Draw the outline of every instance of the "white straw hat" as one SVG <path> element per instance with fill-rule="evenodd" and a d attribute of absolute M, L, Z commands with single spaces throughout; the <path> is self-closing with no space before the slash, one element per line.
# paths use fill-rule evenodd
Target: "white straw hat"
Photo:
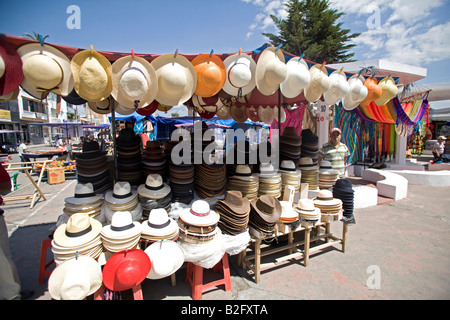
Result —
<path fill-rule="evenodd" d="M 80 183 L 77 183 L 75 187 L 74 197 L 71 197 L 65 198 L 65 202 L 71 204 L 75 205 L 86 204 L 94 203 L 98 201 L 104 197 L 101 195 L 96 195 L 94 191 L 93 184 L 89 182 L 89 183 L 84 184 Z"/>
<path fill-rule="evenodd" d="M 288 98 L 292 98 L 296 97 L 301 94 L 303 90 L 307 87 L 311 79 L 311 76 L 306 62 L 298 57 L 294 57 L 289 60 L 286 64 L 287 72 L 285 80 L 281 83 L 280 88 L 282 93 L 284 97 Z"/>
<path fill-rule="evenodd" d="M 110 190 L 106 192 L 105 197 L 105 201 L 114 205 L 114 204 L 118 205 L 127 203 L 134 199 L 137 195 L 137 190 L 132 190 L 131 187 L 130 183 L 126 181 L 119 181 L 115 183 L 113 190 Z"/>
<path fill-rule="evenodd" d="M 329 89 L 330 85 L 330 80 L 328 76 L 328 73 L 324 65 L 316 64 L 309 69 L 311 78 L 310 82 L 306 88 L 304 89 L 304 93 L 305 97 L 308 102 L 315 102 L 320 99 L 321 96 Z"/>
<path fill-rule="evenodd" d="M 227 74 L 226 80 L 222 88 L 225 92 L 232 96 L 236 96 L 240 95 L 243 96 L 249 93 L 254 89 L 256 85 L 255 78 L 256 64 L 252 57 L 244 53 L 235 54 L 225 58 L 223 62 L 225 66 Z"/>
<path fill-rule="evenodd" d="M 164 183 L 162 178 L 160 174 L 149 174 L 146 179 L 145 184 L 141 184 L 137 189 L 138 194 L 144 197 L 155 199 L 159 199 L 163 198 L 168 195 L 171 191 L 170 186 L 166 183 Z"/>
<path fill-rule="evenodd" d="M 181 211 L 179 217 L 181 220 L 190 225 L 197 226 L 210 226 L 216 224 L 220 220 L 220 215 L 213 210 L 210 209 L 209 203 L 204 200 L 197 200 L 192 203 L 191 207 Z"/>
<path fill-rule="evenodd" d="M 256 87 L 262 94 L 267 96 L 271 95 L 277 91 L 281 83 L 286 79 L 287 70 L 285 62 L 285 58 L 283 52 L 275 47 L 268 47 L 261 53 L 259 57 L 256 65 L 255 76 Z"/>
<path fill-rule="evenodd" d="M 178 226 L 177 222 L 169 217 L 167 211 L 161 207 L 156 209 L 152 209 L 149 214 L 148 220 L 141 223 L 142 231 L 143 235 L 159 237 L 170 236 L 174 234 L 178 230 Z"/>
<path fill-rule="evenodd" d="M 148 279 L 160 279 L 169 276 L 177 271 L 183 264 L 185 260 L 185 256 L 184 251 L 180 245 L 173 241 L 169 240 L 162 240 L 153 243 L 145 249 L 145 253 L 149 256 L 151 263 L 151 267 L 149 272 L 147 276 Z"/>
<path fill-rule="evenodd" d="M 324 101 L 326 105 L 332 105 L 336 104 L 339 100 L 348 95 L 350 88 L 344 73 L 339 71 L 335 71 L 329 75 L 330 82 L 330 86 L 328 90 L 323 94 Z"/>
<path fill-rule="evenodd" d="M 357 107 L 361 101 L 362 101 L 367 97 L 368 91 L 367 87 L 363 85 L 365 80 L 362 76 L 355 75 L 350 77 L 348 81 L 349 87 L 349 93 L 343 98 L 342 102 L 344 110 L 351 110 Z"/>

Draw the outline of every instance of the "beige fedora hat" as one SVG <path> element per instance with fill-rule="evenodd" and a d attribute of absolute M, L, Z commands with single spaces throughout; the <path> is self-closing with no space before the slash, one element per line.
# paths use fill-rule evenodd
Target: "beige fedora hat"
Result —
<path fill-rule="evenodd" d="M 151 267 L 149 272 L 147 276 L 148 279 L 160 279 L 169 276 L 181 268 L 185 260 L 185 255 L 184 251 L 181 246 L 177 243 L 171 240 L 162 240 L 154 243 L 147 247 L 144 252 L 149 256 L 151 263 Z"/>
<path fill-rule="evenodd" d="M 137 190 L 132 190 L 129 181 L 117 181 L 114 186 L 113 190 L 110 190 L 106 192 L 104 197 L 105 201 L 113 205 L 119 205 L 126 204 L 137 198 Z"/>
<path fill-rule="evenodd" d="M 23 63 L 22 68 L 24 77 L 22 81 L 21 86 L 26 92 L 38 99 L 45 98 L 50 91 L 62 96 L 66 96 L 71 92 L 74 87 L 74 77 L 72 76 L 71 63 L 68 57 L 62 52 L 53 46 L 45 44 L 41 46 L 39 43 L 30 43 L 20 46 L 17 50 L 18 54 L 20 55 Z"/>
<path fill-rule="evenodd" d="M 84 183 L 79 183 L 75 186 L 74 197 L 71 197 L 65 198 L 65 202 L 73 205 L 86 204 L 98 202 L 99 200 L 103 198 L 103 196 L 101 195 L 97 195 L 95 194 L 93 184 L 89 182 L 89 183 L 82 184 Z"/>
<path fill-rule="evenodd" d="M 112 66 L 108 59 L 104 56 L 91 48 L 91 50 L 85 50 L 77 53 L 72 59 L 70 64 L 74 79 L 74 87 L 79 96 L 87 101 L 100 101 L 109 97 L 112 91 Z"/>
<path fill-rule="evenodd" d="M 161 104 L 169 106 L 174 106 L 182 104 L 188 100 L 195 92 L 197 81 L 197 75 L 194 67 L 190 61 L 185 57 L 179 54 L 164 54 L 154 59 L 151 63 L 156 72 L 158 85 L 158 91 L 155 99 Z"/>
<path fill-rule="evenodd" d="M 329 89 L 330 85 L 330 80 L 328 76 L 328 73 L 324 65 L 316 64 L 309 69 L 311 78 L 310 82 L 304 90 L 305 97 L 308 102 L 315 102 L 320 99 L 323 94 Z"/>
<path fill-rule="evenodd" d="M 140 57 L 131 55 L 117 59 L 112 65 L 112 85 L 113 85 L 111 94 L 118 103 L 126 107 L 133 108 L 135 107 L 135 102 L 137 102 L 137 107 L 142 108 L 148 105 L 155 99 L 158 88 L 158 84 L 156 72 L 152 65 L 146 60 Z"/>
<path fill-rule="evenodd" d="M 342 100 L 343 108 L 350 111 L 356 108 L 362 100 L 363 101 L 367 96 L 368 92 L 367 87 L 363 85 L 365 80 L 361 75 L 354 75 L 348 79 L 349 88 L 349 92 Z"/>
<path fill-rule="evenodd" d="M 272 108 L 268 106 L 264 107 L 265 106 L 259 106 L 258 109 L 258 114 L 260 121 L 261 121 L 267 124 L 271 124 L 273 122 L 274 116 L 273 112 L 273 108 Z"/>
<path fill-rule="evenodd" d="M 255 88 L 256 84 L 255 77 L 256 67 L 256 63 L 252 57 L 247 54 L 243 53 L 239 53 L 226 57 L 223 62 L 225 66 L 227 74 L 226 80 L 222 88 L 224 92 L 232 96 L 243 96 L 251 92 Z"/>
<path fill-rule="evenodd" d="M 65 247 L 77 247 L 82 246 L 99 236 L 102 228 L 102 224 L 95 219 L 89 217 L 88 213 L 76 213 L 71 215 L 67 222 L 68 223 L 61 224 L 55 231 L 53 237 L 55 242 L 59 245 Z"/>
<path fill-rule="evenodd" d="M 329 75 L 330 82 L 330 86 L 328 90 L 323 94 L 324 101 L 326 105 L 333 105 L 335 104 L 344 97 L 348 95 L 350 88 L 348 82 L 344 73 L 340 71 L 335 71 Z"/>
<path fill-rule="evenodd" d="M 111 224 L 103 227 L 101 231 L 101 236 L 110 240 L 121 240 L 126 239 L 133 238 L 141 234 L 141 224 L 137 221 L 133 221 L 132 214 L 128 211 L 115 211 L 112 216 L 111 220 Z"/>
<path fill-rule="evenodd" d="M 256 87 L 262 94 L 267 96 L 271 95 L 277 91 L 281 84 L 286 78 L 287 72 L 287 68 L 285 62 L 285 58 L 283 52 L 275 47 L 268 47 L 262 51 L 259 57 L 256 65 L 255 76 Z"/>
<path fill-rule="evenodd" d="M 163 182 L 162 176 L 159 174 L 148 174 L 147 178 L 145 183 L 140 185 L 137 189 L 138 195 L 152 199 L 160 199 L 165 197 L 171 192 L 171 188 L 168 184 Z"/>
<path fill-rule="evenodd" d="M 281 93 L 287 98 L 292 98 L 296 97 L 302 93 L 302 92 L 307 86 L 310 83 L 311 77 L 307 63 L 299 57 L 294 57 L 289 60 L 286 64 L 287 72 L 285 80 L 280 84 Z"/>
<path fill-rule="evenodd" d="M 375 100 L 375 104 L 378 106 L 382 106 L 384 105 L 392 99 L 396 97 L 398 92 L 398 88 L 393 78 L 389 76 L 382 79 L 378 84 L 382 89 L 382 92 L 381 97 Z"/>

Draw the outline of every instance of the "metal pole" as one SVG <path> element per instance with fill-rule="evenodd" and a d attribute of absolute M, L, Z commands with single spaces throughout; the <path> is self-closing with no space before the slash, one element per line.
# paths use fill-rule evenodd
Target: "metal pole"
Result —
<path fill-rule="evenodd" d="M 114 181 L 114 185 L 118 178 L 117 166 L 116 147 L 116 136 L 115 117 L 115 111 L 114 104 L 113 102 L 111 108 L 112 112 L 111 123 L 112 128 L 112 132 L 113 150 L 113 159 Z"/>

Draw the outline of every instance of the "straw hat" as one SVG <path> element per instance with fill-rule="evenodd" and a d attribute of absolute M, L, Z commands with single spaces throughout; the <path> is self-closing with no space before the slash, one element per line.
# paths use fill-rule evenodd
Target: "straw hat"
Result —
<path fill-rule="evenodd" d="M 98 221 L 96 219 L 90 218 L 88 214 L 84 213 L 75 213 L 69 217 L 68 221 L 57 228 L 54 233 L 53 237 L 55 242 L 59 245 L 65 247 L 81 247 L 85 244 L 91 241 L 95 238 L 99 236 L 102 228 L 102 224 Z"/>
<path fill-rule="evenodd" d="M 199 226 L 208 226 L 215 225 L 219 221 L 220 217 L 215 211 L 210 209 L 209 203 L 204 200 L 197 200 L 192 203 L 191 207 L 180 212 L 179 218 L 184 222 L 190 225 Z"/>
<path fill-rule="evenodd" d="M 148 237 L 152 238 L 157 237 L 162 238 L 173 235 L 173 234 L 178 232 L 178 226 L 175 220 L 171 219 L 168 215 L 167 211 L 162 208 L 157 208 L 151 210 L 149 214 L 148 220 L 141 223 L 142 229 L 142 234 L 144 237 Z"/>
<path fill-rule="evenodd" d="M 20 86 L 29 94 L 39 99 L 46 96 L 51 91 L 58 95 L 66 96 L 71 92 L 74 87 L 74 76 L 72 78 L 71 63 L 68 57 L 58 49 L 50 45 L 45 44 L 42 46 L 38 43 L 28 43 L 19 47 L 17 51 L 21 58 L 23 63 L 22 67 L 24 78 Z"/>
<path fill-rule="evenodd" d="M 357 107 L 361 101 L 362 101 L 367 97 L 368 91 L 367 87 L 363 84 L 365 80 L 362 76 L 354 75 L 348 81 L 350 89 L 348 94 L 343 98 L 342 102 L 344 110 L 351 110 Z"/>
<path fill-rule="evenodd" d="M 147 254 L 151 262 L 152 262 L 150 270 L 147 276 L 148 279 L 160 279 L 171 275 L 181 268 L 185 260 L 185 256 L 184 251 L 181 246 L 177 243 L 173 241 L 169 240 L 163 240 L 154 243 L 147 247 L 144 252 Z"/>
<path fill-rule="evenodd" d="M 339 71 L 335 71 L 329 75 L 330 82 L 330 86 L 328 90 L 323 94 L 324 101 L 326 105 L 332 105 L 336 104 L 339 100 L 348 95 L 350 88 L 344 73 Z"/>
<path fill-rule="evenodd" d="M 391 77 L 387 77 L 383 79 L 377 84 L 382 88 L 382 92 L 381 97 L 375 100 L 375 104 L 378 106 L 382 106 L 384 105 L 392 99 L 396 97 L 398 92 L 398 88 L 393 78 Z"/>
<path fill-rule="evenodd" d="M 285 79 L 280 85 L 281 91 L 284 97 L 288 98 L 292 98 L 296 97 L 301 94 L 303 90 L 307 87 L 310 82 L 311 78 L 307 63 L 302 59 L 298 57 L 292 57 L 286 64 L 287 71 Z"/>
<path fill-rule="evenodd" d="M 5 96 L 14 93 L 22 82 L 24 76 L 22 69 L 22 60 L 20 56 L 14 47 L 2 37 L 0 37 L 0 96 Z"/>
<path fill-rule="evenodd" d="M 382 94 L 382 87 L 379 86 L 378 83 L 377 79 L 373 77 L 369 78 L 367 78 L 364 83 L 364 86 L 368 89 L 368 93 L 366 97 L 363 101 L 359 102 L 361 107 L 366 107 L 369 103 L 376 100 L 380 98 Z"/>
<path fill-rule="evenodd" d="M 104 226 L 101 231 L 101 236 L 111 242 L 115 240 L 122 240 L 134 238 L 141 234 L 141 225 L 138 221 L 133 221 L 131 213 L 128 211 L 115 211 L 113 214 L 110 225 Z"/>
<path fill-rule="evenodd" d="M 109 97 L 112 91 L 112 67 L 107 58 L 98 52 L 93 50 L 85 50 L 77 53 L 71 60 L 70 65 L 73 74 L 74 82 L 74 88 L 80 97 L 88 101 L 100 101 Z"/>
<path fill-rule="evenodd" d="M 245 122 L 248 119 L 246 111 L 246 107 L 244 106 L 239 107 L 235 105 L 232 105 L 231 109 L 230 107 L 230 115 L 236 122 L 241 123 Z"/>
<path fill-rule="evenodd" d="M 279 167 L 279 172 L 294 173 L 298 171 L 294 162 L 295 161 L 289 160 L 282 160 L 282 161 Z"/>
<path fill-rule="evenodd" d="M 277 174 L 277 172 L 274 167 L 272 163 L 261 163 L 259 167 L 260 175 L 259 173 L 260 178 L 262 176 L 272 176 Z"/>
<path fill-rule="evenodd" d="M 82 300 L 97 291 L 100 287 L 102 283 L 102 272 L 100 264 L 93 258 L 82 255 L 78 255 L 78 257 L 67 260 L 56 267 L 51 274 L 48 281 L 48 290 L 53 299 L 60 300 Z"/>
<path fill-rule="evenodd" d="M 223 62 L 217 55 L 211 54 L 200 54 L 195 57 L 191 62 L 197 74 L 197 83 L 195 91 L 195 94 L 202 97 L 210 97 L 214 95 L 220 91 L 225 82 L 226 76 L 226 71 L 225 66 Z"/>
<path fill-rule="evenodd" d="M 255 76 L 256 87 L 262 94 L 267 96 L 271 95 L 277 91 L 281 83 L 285 80 L 287 72 L 284 55 L 283 52 L 275 47 L 268 47 L 262 51 L 259 57 L 256 65 Z"/>
<path fill-rule="evenodd" d="M 280 113 L 281 117 L 281 121 L 279 122 L 284 123 L 286 120 L 286 115 L 285 111 L 283 107 L 281 107 Z M 273 115 L 273 119 L 277 120 L 278 122 L 278 106 L 274 106 L 272 109 Z"/>
<path fill-rule="evenodd" d="M 280 219 L 281 222 L 289 223 L 295 221 L 297 221 L 299 219 L 299 215 L 294 209 L 292 205 L 289 201 L 280 201 L 280 203 L 282 210 L 281 214 L 279 219 Z"/>
<path fill-rule="evenodd" d="M 112 96 L 109 96 L 109 97 L 103 100 L 94 102 L 95 101 L 88 101 L 88 105 L 91 110 L 96 113 L 101 114 L 108 114 L 112 112 L 113 108 L 117 112 L 118 103 L 116 102 Z"/>
<path fill-rule="evenodd" d="M 65 198 L 65 202 L 71 204 L 75 205 L 91 203 L 96 202 L 104 197 L 100 195 L 95 195 L 93 185 L 94 184 L 90 183 L 83 184 L 78 182 L 75 188 L 74 197 L 71 197 Z"/>
<path fill-rule="evenodd" d="M 309 69 L 311 79 L 309 84 L 304 90 L 305 99 L 309 102 L 315 102 L 320 99 L 321 96 L 329 89 L 330 85 L 330 81 L 327 70 L 322 64 L 316 64 Z"/>
<path fill-rule="evenodd" d="M 217 103 L 218 108 L 216 114 L 216 115 L 219 119 L 226 120 L 231 118 L 230 109 L 231 108 L 224 105 L 223 104 L 220 99 L 219 100 Z"/>
<path fill-rule="evenodd" d="M 159 199 L 163 198 L 168 195 L 171 191 L 170 186 L 166 183 L 164 183 L 161 174 L 149 174 L 146 179 L 145 184 L 141 184 L 137 189 L 138 194 L 145 197 L 152 199 Z"/>
<path fill-rule="evenodd" d="M 312 199 L 308 199 L 307 198 L 303 199 L 299 199 L 296 210 L 300 215 L 303 221 L 304 220 L 319 220 L 321 217 L 321 210 L 318 208 L 314 206 L 314 203 Z"/>
<path fill-rule="evenodd" d="M 226 69 L 227 76 L 224 84 L 222 88 L 225 92 L 232 96 L 243 96 L 249 93 L 254 89 L 256 85 L 255 78 L 256 64 L 252 57 L 244 53 L 240 53 L 229 56 L 225 58 L 223 62 Z"/>
<path fill-rule="evenodd" d="M 135 198 L 137 197 L 137 192 L 136 190 L 132 190 L 131 187 L 130 183 L 126 181 L 119 181 L 115 183 L 113 190 L 109 190 L 105 195 L 105 201 L 112 204 L 124 204 L 129 202 Z"/>
<path fill-rule="evenodd" d="M 333 198 L 333 193 L 329 190 L 320 190 L 316 198 L 313 199 L 314 205 L 319 206 L 333 206 L 337 205 L 342 204 L 342 200 Z"/>
<path fill-rule="evenodd" d="M 266 195 L 262 195 L 260 198 L 254 199 L 250 201 L 251 206 L 256 213 L 265 221 L 269 223 L 274 223 L 278 220 L 281 215 L 282 208 L 279 200 L 271 196 Z"/>
<path fill-rule="evenodd" d="M 260 121 L 260 119 L 258 113 L 258 108 L 251 105 L 250 107 L 246 107 L 246 112 L 248 119 L 249 119 L 254 122 L 256 122 Z"/>
<path fill-rule="evenodd" d="M 190 61 L 185 57 L 179 54 L 164 54 L 154 59 L 151 63 L 156 72 L 158 81 L 158 91 L 156 95 L 156 100 L 161 104 L 169 106 L 174 106 L 182 104 L 188 100 L 195 92 L 197 81 L 197 75 L 194 67 Z"/>
<path fill-rule="evenodd" d="M 267 124 L 271 124 L 273 121 L 274 117 L 272 108 L 268 107 L 259 106 L 258 111 L 258 115 L 261 121 Z"/>
<path fill-rule="evenodd" d="M 137 106 L 139 108 L 145 107 L 155 99 L 158 89 L 158 85 L 156 73 L 152 65 L 146 60 L 140 57 L 130 55 L 130 56 L 121 57 L 112 64 L 112 82 L 113 88 L 111 94 L 117 102 L 125 107 L 134 108 L 135 106 L 135 102 L 138 101 Z"/>

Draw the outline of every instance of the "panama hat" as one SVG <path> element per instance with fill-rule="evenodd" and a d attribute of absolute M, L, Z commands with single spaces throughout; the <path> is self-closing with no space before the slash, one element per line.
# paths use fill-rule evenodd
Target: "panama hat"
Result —
<path fill-rule="evenodd" d="M 147 222 L 146 220 L 141 223 L 142 233 L 143 238 L 163 238 L 178 233 L 178 225 L 175 220 L 169 217 L 167 211 L 163 208 L 155 208 L 150 211 Z"/>
<path fill-rule="evenodd" d="M 389 77 L 384 78 L 377 84 L 382 88 L 382 92 L 381 97 L 375 100 L 375 104 L 378 106 L 382 106 L 386 104 L 387 102 L 396 97 L 398 92 L 398 88 L 393 78 L 389 76 Z"/>
<path fill-rule="evenodd" d="M 373 77 L 369 78 L 367 78 L 364 83 L 364 87 L 365 85 L 368 90 L 368 93 L 366 97 L 363 101 L 359 102 L 361 107 L 366 107 L 369 103 L 376 100 L 380 98 L 382 94 L 382 89 L 383 88 L 378 85 L 378 81 Z"/>
<path fill-rule="evenodd" d="M 129 249 L 114 253 L 107 261 L 104 266 L 102 276 L 104 285 L 109 289 L 113 291 L 122 291 L 134 288 L 144 280 L 150 271 L 151 266 L 151 262 L 147 254 L 143 250 L 137 249 Z"/>
<path fill-rule="evenodd" d="M 282 208 L 280 217 L 279 219 L 281 222 L 290 223 L 299 219 L 299 215 L 294 209 L 292 205 L 289 201 L 280 201 L 281 208 Z"/>
<path fill-rule="evenodd" d="M 311 79 L 309 84 L 304 90 L 304 94 L 307 101 L 312 103 L 320 99 L 323 94 L 329 89 L 330 85 L 330 81 L 327 70 L 323 64 L 316 64 L 309 69 Z"/>
<path fill-rule="evenodd" d="M 255 79 L 256 63 L 251 56 L 244 53 L 239 53 L 226 57 L 223 62 L 226 69 L 227 75 L 226 80 L 223 86 L 223 91 L 232 96 L 236 96 L 240 97 L 245 95 L 251 92 L 255 88 L 256 84 Z"/>
<path fill-rule="evenodd" d="M 365 80 L 362 76 L 354 75 L 348 80 L 349 88 L 350 88 L 349 92 L 342 100 L 342 104 L 344 109 L 349 111 L 355 109 L 359 104 L 362 101 L 367 97 L 368 91 L 367 87 L 363 84 Z"/>
<path fill-rule="evenodd" d="M 110 225 L 107 225 L 102 228 L 101 233 L 102 238 L 106 238 L 110 240 L 121 240 L 126 239 L 133 238 L 141 234 L 141 225 L 138 221 L 133 221 L 131 213 L 128 211 L 115 211 L 112 216 Z"/>
<path fill-rule="evenodd" d="M 184 251 L 181 246 L 177 243 L 171 240 L 163 240 L 154 243 L 147 247 L 144 252 L 147 254 L 151 262 L 151 267 L 149 272 L 147 276 L 148 279 L 160 279 L 171 275 L 181 268 L 185 260 L 185 255 Z"/>
<path fill-rule="evenodd" d="M 318 208 L 314 206 L 314 203 L 312 199 L 308 199 L 307 198 L 303 199 L 299 199 L 296 210 L 300 215 L 303 221 L 304 220 L 319 220 L 321 217 L 321 210 Z"/>
<path fill-rule="evenodd" d="M 112 90 L 111 94 L 118 103 L 126 107 L 133 108 L 136 106 L 139 108 L 146 106 L 152 102 L 155 98 L 158 90 L 158 86 L 156 73 L 152 65 L 146 60 L 140 57 L 131 55 L 129 56 L 121 57 L 112 64 Z"/>
<path fill-rule="evenodd" d="M 286 113 L 283 107 L 281 107 L 280 113 L 281 117 L 281 121 L 279 122 L 284 123 L 286 120 Z M 273 118 L 278 121 L 278 106 L 274 106 L 272 109 L 273 114 Z"/>
<path fill-rule="evenodd" d="M 22 67 L 24 78 L 20 86 L 29 94 L 39 99 L 45 98 L 50 91 L 58 95 L 65 96 L 69 94 L 74 87 L 74 79 L 72 76 L 70 59 L 62 52 L 51 45 L 35 43 L 30 43 L 20 46 L 17 50 L 18 54 L 20 55 L 23 63 Z"/>
<path fill-rule="evenodd" d="M 275 47 L 268 47 L 262 51 L 259 57 L 256 65 L 255 74 L 255 80 L 257 89 L 264 95 L 267 96 L 271 95 L 277 91 L 281 83 L 285 80 L 287 72 L 284 55 L 283 52 Z"/>
<path fill-rule="evenodd" d="M 132 190 L 131 187 L 130 183 L 127 181 L 119 181 L 115 183 L 113 190 L 109 190 L 105 195 L 105 201 L 112 204 L 118 204 L 118 205 L 127 203 L 134 199 L 137 195 L 137 190 Z"/>
<path fill-rule="evenodd" d="M 267 195 L 263 195 L 258 198 L 250 200 L 250 203 L 255 212 L 265 221 L 269 223 L 273 223 L 277 222 L 281 214 L 282 208 L 279 200 L 271 196 Z"/>
<path fill-rule="evenodd" d="M 191 62 L 196 72 L 197 76 L 197 83 L 195 93 L 196 94 L 201 97 L 210 97 L 216 94 L 221 90 L 226 78 L 226 71 L 225 66 L 223 62 L 217 55 L 211 54 L 200 54 L 195 57 Z"/>
<path fill-rule="evenodd" d="M 81 246 L 99 236 L 102 226 L 100 222 L 95 219 L 89 217 L 89 215 L 85 213 L 76 213 L 71 215 L 67 222 L 59 226 L 55 231 L 53 236 L 54 240 L 58 245 L 66 247 L 74 247 Z"/>
<path fill-rule="evenodd" d="M 266 124 L 271 124 L 273 121 L 274 117 L 272 108 L 268 106 L 264 107 L 263 106 L 259 106 L 258 109 L 258 114 L 260 121 L 264 122 Z"/>
<path fill-rule="evenodd" d="M 164 54 L 154 59 L 151 63 L 156 72 L 158 81 L 158 91 L 155 99 L 161 104 L 169 106 L 174 106 L 182 104 L 188 100 L 192 96 L 195 91 L 197 82 L 197 75 L 194 67 L 190 61 L 185 57 L 179 54 Z"/>
<path fill-rule="evenodd" d="M 51 273 L 48 282 L 48 289 L 52 298 L 56 300 L 82 300 L 94 293 L 101 287 L 102 281 L 102 271 L 100 265 L 94 258 L 82 255 L 79 255 L 75 258 L 69 259 L 58 265 Z"/>
<path fill-rule="evenodd" d="M 230 111 L 230 107 L 228 107 L 222 104 L 221 100 L 219 98 L 218 104 L 220 103 L 221 106 L 219 107 L 218 105 L 218 111 L 217 109 L 216 115 L 219 119 L 226 120 L 231 118 Z"/>
<path fill-rule="evenodd" d="M 0 37 L 0 96 L 5 96 L 10 94 L 14 92 L 18 88 L 22 81 L 24 76 L 22 69 L 22 60 L 20 56 L 14 47 L 2 37 Z"/>
<path fill-rule="evenodd" d="M 65 202 L 68 203 L 76 205 L 96 202 L 104 197 L 100 195 L 96 195 L 94 192 L 93 184 L 91 183 L 81 184 L 83 183 L 78 183 L 75 187 L 74 197 L 71 197 L 65 198 Z"/>
<path fill-rule="evenodd" d="M 98 114 L 107 114 L 111 113 L 113 109 L 117 112 L 118 103 L 114 99 L 111 95 L 109 97 L 100 101 L 95 102 L 91 101 L 88 101 L 88 105 L 90 109 L 94 112 Z"/>
<path fill-rule="evenodd" d="M 169 184 L 163 182 L 162 176 L 159 174 L 148 174 L 145 183 L 140 185 L 137 189 L 138 194 L 145 197 L 153 199 L 159 199 L 163 198 L 169 194 L 171 190 Z"/>
<path fill-rule="evenodd" d="M 323 94 L 324 101 L 326 105 L 333 105 L 335 104 L 349 93 L 350 88 L 348 82 L 344 73 L 340 71 L 335 71 L 329 75 L 330 82 L 330 86 L 328 90 Z"/>
<path fill-rule="evenodd" d="M 311 79 L 311 76 L 307 64 L 304 60 L 299 57 L 294 57 L 289 60 L 286 64 L 287 73 L 284 81 L 280 85 L 281 92 L 285 98 L 292 98 L 296 97 L 301 94 L 303 90 L 307 87 Z"/>
<path fill-rule="evenodd" d="M 246 112 L 248 119 L 249 119 L 254 122 L 256 122 L 260 121 L 260 119 L 258 113 L 258 108 L 251 105 L 250 107 L 246 107 Z"/>
<path fill-rule="evenodd" d="M 197 226 L 210 226 L 216 224 L 219 220 L 221 216 L 214 211 L 210 209 L 209 203 L 204 200 L 197 200 L 192 203 L 191 207 L 184 210 L 180 212 L 179 218 L 184 222 L 190 225 Z"/>
<path fill-rule="evenodd" d="M 323 205 L 324 206 L 330 206 L 342 204 L 342 200 L 333 198 L 333 196 L 332 191 L 324 189 L 321 189 L 317 195 L 317 197 L 313 199 L 314 205 L 319 206 Z"/>
<path fill-rule="evenodd" d="M 74 88 L 80 97 L 88 101 L 100 101 L 109 97 L 112 91 L 112 68 L 111 64 L 107 58 L 98 52 L 92 49 L 90 50 L 85 50 L 77 53 L 72 59 L 70 65 L 73 74 L 74 82 Z"/>
<path fill-rule="evenodd" d="M 233 106 L 230 109 L 230 115 L 236 122 L 241 123 L 245 122 L 248 119 L 245 106 L 241 106 L 239 107 L 235 105 L 231 105 Z"/>

